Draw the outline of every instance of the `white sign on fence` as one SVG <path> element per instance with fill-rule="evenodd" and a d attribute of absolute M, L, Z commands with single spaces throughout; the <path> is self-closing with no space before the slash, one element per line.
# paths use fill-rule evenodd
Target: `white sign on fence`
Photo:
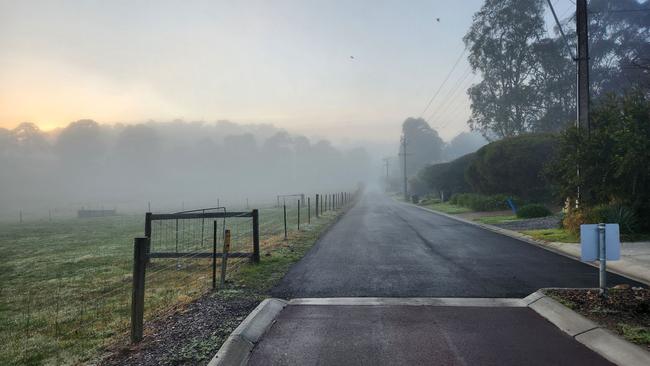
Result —
<path fill-rule="evenodd" d="M 581 260 L 587 262 L 596 261 L 599 257 L 599 230 L 597 224 L 584 224 L 580 226 L 581 249 Z M 618 224 L 605 224 L 605 248 L 606 260 L 620 260 L 620 249 L 619 226 Z"/>

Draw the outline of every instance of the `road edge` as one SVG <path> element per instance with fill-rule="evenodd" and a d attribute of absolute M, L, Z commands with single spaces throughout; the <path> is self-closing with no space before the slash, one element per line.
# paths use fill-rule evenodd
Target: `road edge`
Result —
<path fill-rule="evenodd" d="M 290 302 L 287 300 L 276 298 L 267 298 L 260 303 L 242 322 L 230 335 L 222 345 L 218 351 L 208 364 L 208 366 L 217 366 L 246 365 L 253 349 L 255 345 L 272 325 L 279 314 Z M 306 256 L 317 244 L 344 215 L 357 204 L 359 198 L 355 198 L 352 202 L 344 207 L 337 215 L 318 235 L 312 246 L 305 254 Z"/>
<path fill-rule="evenodd" d="M 273 298 L 269 298 L 262 301 L 242 322 L 231 334 L 208 364 L 208 366 L 219 366 L 246 365 L 250 356 L 251 351 L 267 330 L 271 327 L 279 313 L 287 306 L 288 302 L 284 300 Z"/>
<path fill-rule="evenodd" d="M 547 320 L 572 338 L 611 362 L 621 366 L 637 366 L 650 365 L 650 353 L 638 346 L 613 333 L 565 306 L 545 294 L 541 289 L 523 299 L 528 303 L 528 307 Z"/>
<path fill-rule="evenodd" d="M 589 262 L 584 262 L 580 261 L 580 258 L 569 252 L 563 251 L 557 248 L 549 246 L 547 242 L 535 239 L 527 235 L 511 230 L 498 227 L 493 225 L 485 224 L 466 219 L 414 204 L 404 202 L 407 204 L 425 211 L 449 218 L 461 222 L 475 226 L 530 244 L 570 259 L 576 260 L 596 268 L 598 268 L 598 264 Z M 650 286 L 650 279 L 638 276 L 634 273 L 618 268 L 612 268 L 612 264 L 608 264 L 607 272 L 608 271 L 641 283 L 647 286 Z"/>

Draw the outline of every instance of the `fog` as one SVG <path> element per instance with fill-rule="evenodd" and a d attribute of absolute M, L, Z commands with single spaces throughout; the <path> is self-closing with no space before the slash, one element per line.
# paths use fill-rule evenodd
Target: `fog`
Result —
<path fill-rule="evenodd" d="M 18 217 L 18 210 L 24 210 L 34 216 L 47 216 L 48 212 L 82 208 L 117 208 L 118 212 L 145 212 L 150 204 L 155 212 L 220 205 L 243 208 L 247 200 L 252 204 L 272 203 L 278 194 L 330 192 L 353 189 L 371 175 L 371 159 L 364 148 L 338 148 L 326 140 L 313 141 L 267 124 L 245 125 L 227 121 L 212 123 L 179 121 L 104 125 L 91 120 L 79 120 L 60 130 L 44 133 L 35 124 L 24 123 L 12 130 L 0 129 L 0 214 Z"/>

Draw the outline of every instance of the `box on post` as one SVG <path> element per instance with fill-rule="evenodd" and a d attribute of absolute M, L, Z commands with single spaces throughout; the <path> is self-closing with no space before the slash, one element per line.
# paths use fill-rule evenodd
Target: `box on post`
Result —
<path fill-rule="evenodd" d="M 581 261 L 588 262 L 599 260 L 599 233 L 597 224 L 584 224 L 580 226 L 581 254 Z M 619 224 L 605 224 L 605 260 L 620 260 L 620 247 Z"/>

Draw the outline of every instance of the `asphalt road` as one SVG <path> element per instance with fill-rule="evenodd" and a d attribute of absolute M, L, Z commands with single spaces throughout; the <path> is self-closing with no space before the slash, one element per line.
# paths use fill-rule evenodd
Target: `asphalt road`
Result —
<path fill-rule="evenodd" d="M 287 298 L 314 297 L 524 297 L 541 288 L 548 287 L 598 287 L 598 272 L 596 268 L 523 242 L 411 206 L 378 194 L 365 194 L 315 245 L 301 261 L 294 265 L 280 283 L 272 292 L 274 296 Z M 610 285 L 625 283 L 637 284 L 629 279 L 610 273 L 607 280 Z"/>
<path fill-rule="evenodd" d="M 280 314 L 273 326 L 252 352 L 248 365 L 454 365 L 613 365 L 571 338 L 528 308 L 492 308 L 409 306 L 321 306 L 289 305 Z"/>

